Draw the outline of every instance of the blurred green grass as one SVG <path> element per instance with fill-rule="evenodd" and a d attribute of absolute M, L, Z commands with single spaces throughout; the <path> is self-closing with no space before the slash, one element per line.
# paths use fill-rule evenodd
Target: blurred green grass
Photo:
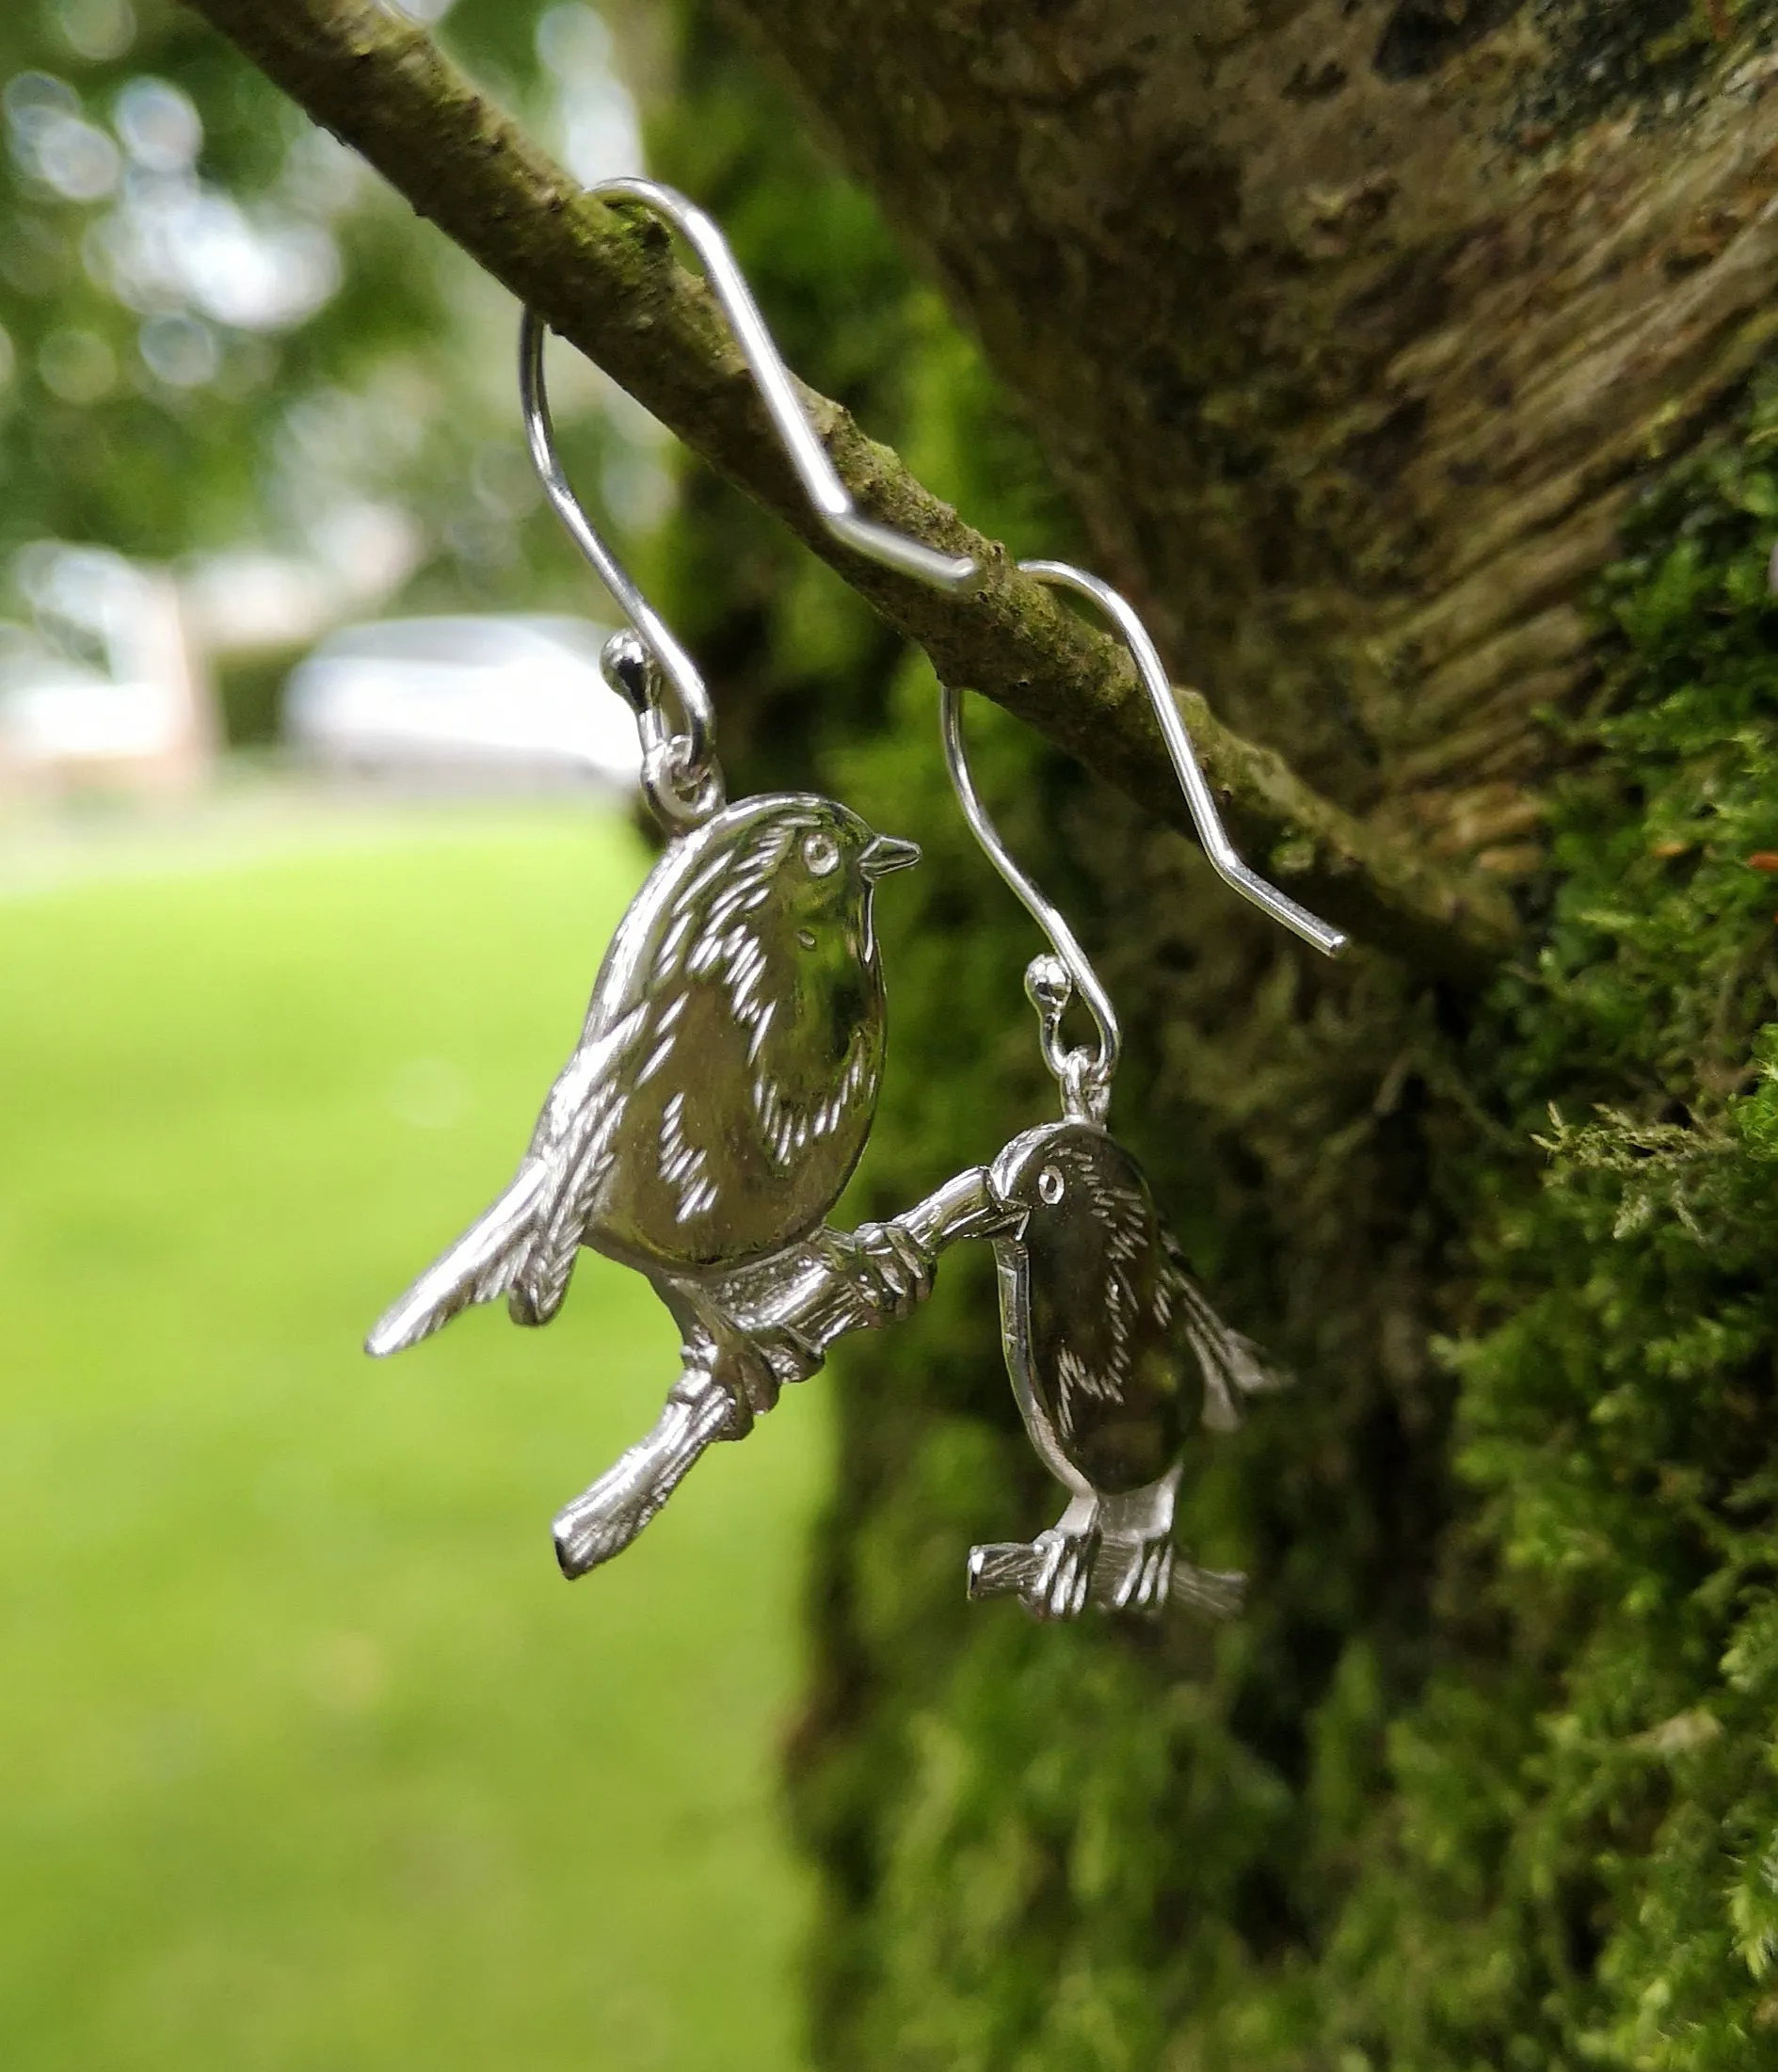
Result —
<path fill-rule="evenodd" d="M 535 1335 L 484 1310 L 397 1361 L 370 1364 L 357 1348 L 368 1322 L 505 1181 L 578 1024 L 598 956 L 645 859 L 617 823 L 547 809 L 395 816 L 375 829 L 165 871 L 113 839 L 115 875 L 0 896 L 0 2063 L 32 2072 L 632 2068 L 741 2072 L 797 2063 L 792 1971 L 809 1896 L 775 1827 L 774 1742 L 798 1679 L 797 1571 L 824 1444 L 815 1397 L 794 1396 L 744 1447 L 717 1449 L 635 1550 L 571 1589 L 553 1570 L 549 1517 L 651 1421 L 674 1371 L 674 1334 L 641 1279 L 584 1255 L 565 1317 Z"/>

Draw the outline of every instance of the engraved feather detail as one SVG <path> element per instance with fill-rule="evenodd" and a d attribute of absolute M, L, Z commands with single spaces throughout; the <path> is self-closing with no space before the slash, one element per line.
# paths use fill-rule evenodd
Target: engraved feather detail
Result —
<path fill-rule="evenodd" d="M 666 1103 L 661 1122 L 659 1161 L 662 1177 L 678 1192 L 677 1222 L 682 1225 L 716 1205 L 719 1192 L 710 1177 L 708 1154 L 702 1148 L 685 1143 L 682 1132 L 682 1116 L 685 1099 L 683 1091 L 674 1094 Z"/>
<path fill-rule="evenodd" d="M 516 1322 L 544 1323 L 561 1307 L 579 1248 L 585 1244 L 649 1272 L 697 1276 L 777 1250 L 819 1226 L 849 1177 L 867 1137 L 879 1086 L 884 1045 L 884 995 L 870 908 L 877 877 L 917 858 L 913 846 L 878 836 L 844 807 L 814 795 L 780 795 L 737 802 L 673 843 L 630 907 L 602 962 L 579 1046 L 550 1091 L 519 1177 L 495 1205 L 402 1299 L 371 1335 L 373 1351 L 395 1351 L 471 1306 L 505 1294 Z"/>
<path fill-rule="evenodd" d="M 1238 1422 L 1241 1397 L 1281 1385 L 1254 1345 L 1221 1322 L 1190 1276 L 1134 1159 L 1097 1123 L 1071 1118 L 1027 1132 L 1005 1148 L 990 1170 L 990 1193 L 1017 1224 L 1016 1233 L 996 1239 L 1003 1345 L 1014 1393 L 1033 1449 L 1070 1497 L 1060 1521 L 1033 1541 L 979 1545 L 970 1555 L 970 1596 L 1014 1594 L 1040 1618 L 1073 1618 L 1088 1603 L 1152 1614 L 1174 1601 L 1221 1618 L 1240 1609 L 1242 1577 L 1193 1566 L 1172 1544 L 1175 1505 L 1192 1435 L 1201 1427 L 1224 1431 Z"/>
<path fill-rule="evenodd" d="M 1145 1298 L 1132 1277 L 1151 1245 L 1152 1212 L 1143 1194 L 1099 1162 L 1083 1163 L 1073 1177 L 1085 1195 L 1087 1209 L 1097 1221 L 1103 1248 L 1102 1329 L 1083 1343 L 1065 1337 L 1056 1351 L 1057 1411 L 1065 1438 L 1072 1438 L 1081 1397 L 1091 1404 L 1122 1404 L 1130 1389 L 1133 1341 Z M 1165 1326 L 1169 1293 L 1159 1280 L 1147 1298 L 1156 1324 Z"/>
<path fill-rule="evenodd" d="M 1168 1472 L 1192 1429 L 1231 1429 L 1243 1396 L 1277 1385 L 1256 1346 L 1222 1323 L 1194 1283 L 1159 1215 L 1138 1164 L 1108 1133 L 1095 1124 L 1068 1121 L 1029 1132 L 1007 1148 L 994 1168 L 997 1192 L 1025 1213 L 1020 1237 L 1001 1241 L 1003 1309 L 1008 1362 L 1028 1426 L 1044 1457 L 1065 1482 L 1077 1475 L 1100 1491 L 1143 1487 Z"/>

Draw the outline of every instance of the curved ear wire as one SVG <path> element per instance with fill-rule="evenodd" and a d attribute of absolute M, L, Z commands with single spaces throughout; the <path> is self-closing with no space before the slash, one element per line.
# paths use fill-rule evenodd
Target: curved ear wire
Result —
<path fill-rule="evenodd" d="M 521 324 L 519 363 L 521 407 L 527 441 L 534 465 L 551 504 L 574 542 L 629 621 L 648 658 L 671 685 L 679 702 L 688 766 L 701 769 L 713 761 L 714 715 L 708 690 L 695 663 L 660 618 L 616 555 L 590 522 L 569 484 L 555 449 L 553 426 L 546 392 L 543 362 L 546 325 L 534 309 L 525 309 Z M 641 716 L 633 655 L 625 655 L 631 667 L 626 681 L 613 682 Z"/>
<path fill-rule="evenodd" d="M 601 201 L 637 200 L 670 220 L 697 252 L 804 488 L 830 534 L 865 556 L 937 588 L 965 594 L 980 586 L 985 572 L 972 556 L 946 554 L 890 527 L 860 516 L 810 423 L 732 252 L 712 218 L 676 191 L 641 177 L 622 177 L 601 183 L 587 191 Z"/>
<path fill-rule="evenodd" d="M 1040 1016 L 1046 1058 L 1063 1087 L 1069 1110 L 1100 1117 L 1121 1047 L 1115 1010 L 1067 922 L 1009 853 L 982 801 L 969 768 L 963 738 L 960 691 L 945 683 L 941 686 L 941 725 L 947 766 L 967 821 L 994 868 L 1035 920 L 1060 962 L 1059 972 L 1041 956 L 1027 971 L 1027 988 Z M 1065 563 L 1031 561 L 1019 563 L 1020 572 L 1083 596 L 1099 605 L 1124 635 L 1149 695 L 1203 845 L 1218 874 L 1246 898 L 1327 956 L 1337 956 L 1346 947 L 1347 937 L 1306 910 L 1246 866 L 1231 844 L 1177 711 L 1168 678 L 1145 627 L 1126 600 L 1102 581 Z M 1097 1026 L 1098 1058 L 1062 1049 L 1058 1028 L 1071 990 L 1078 990 Z"/>
<path fill-rule="evenodd" d="M 1218 875 L 1243 897 L 1327 956 L 1338 956 L 1347 945 L 1347 935 L 1311 913 L 1245 864 L 1228 837 L 1177 709 L 1168 676 L 1143 623 L 1128 602 L 1100 579 L 1065 563 L 1033 560 L 1018 564 L 1022 572 L 1091 600 L 1113 622 L 1128 646 L 1148 695 L 1204 850 Z"/>
<path fill-rule="evenodd" d="M 933 586 L 960 594 L 978 588 L 985 573 L 972 556 L 948 554 L 858 514 L 812 426 L 731 251 L 713 219 L 676 191 L 646 178 L 623 177 L 597 184 L 586 191 L 601 201 L 641 201 L 671 223 L 696 250 L 798 477 L 828 532 L 861 554 Z M 714 714 L 700 674 L 587 518 L 566 478 L 557 457 L 544 378 L 545 321 L 527 307 L 520 329 L 520 384 L 528 445 L 545 492 L 574 541 L 629 619 L 650 659 L 672 687 L 681 710 L 683 745 L 679 760 L 681 778 L 699 779 L 713 771 Z M 635 703 L 633 652 L 630 653 L 628 676 L 616 686 Z"/>
<path fill-rule="evenodd" d="M 1049 960 L 1035 959 L 1027 975 L 1027 986 L 1041 1017 L 1046 1059 L 1065 1089 L 1075 1095 L 1081 1088 L 1070 1086 L 1070 1064 L 1088 1087 L 1107 1095 L 1120 1055 L 1121 1036 L 1115 1011 L 1090 961 L 1063 915 L 1011 856 L 982 802 L 969 769 L 963 738 L 960 691 L 947 683 L 941 685 L 941 725 L 947 766 L 967 822 L 996 870 L 1037 924 L 1096 1022 L 1099 1042 L 1098 1058 L 1090 1061 L 1081 1053 L 1065 1053 L 1060 1047 L 1059 1027 L 1070 988 L 1038 969 Z"/>

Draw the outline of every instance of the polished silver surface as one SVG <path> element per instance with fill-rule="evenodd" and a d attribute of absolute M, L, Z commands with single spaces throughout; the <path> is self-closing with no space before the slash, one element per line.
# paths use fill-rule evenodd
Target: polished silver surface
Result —
<path fill-rule="evenodd" d="M 566 530 L 626 617 L 675 694 L 679 708 L 677 737 L 683 741 L 687 767 L 700 772 L 713 763 L 715 727 L 713 708 L 701 674 L 585 514 L 564 472 L 556 448 L 544 373 L 544 345 L 547 327 L 536 312 L 527 308 L 521 320 L 519 369 L 521 409 L 530 455 L 545 492 Z"/>
<path fill-rule="evenodd" d="M 641 638 L 633 629 L 612 634 L 601 650 L 600 664 L 603 681 L 630 705 L 636 723 L 641 752 L 640 779 L 643 795 L 660 825 L 671 834 L 691 831 L 721 809 L 726 797 L 723 777 L 706 735 L 701 760 L 693 734 L 675 732 L 663 698 L 664 674 Z"/>
<path fill-rule="evenodd" d="M 1045 1060 L 1062 1086 L 1068 1114 L 1102 1121 L 1120 1052 L 1120 1032 L 1115 1011 L 1089 959 L 1064 916 L 1008 850 L 982 799 L 969 763 L 963 730 L 961 690 L 946 683 L 941 685 L 941 733 L 948 770 L 967 822 L 995 869 L 1035 921 L 1049 942 L 1062 976 L 1052 975 L 1050 959 L 1034 961 L 1027 973 L 1027 990 L 1039 1012 Z M 1112 618 L 1128 644 L 1150 698 L 1204 849 L 1219 874 L 1246 898 L 1329 956 L 1340 954 L 1348 939 L 1256 874 L 1240 859 L 1227 835 L 1181 720 L 1165 670 L 1139 618 L 1121 596 L 1095 576 L 1066 564 L 1033 560 L 1018 564 L 1023 572 L 1092 600 Z M 1065 1046 L 1061 1036 L 1062 1016 L 1071 993 L 1078 993 L 1098 1033 L 1097 1055 Z"/>
<path fill-rule="evenodd" d="M 1171 1540 L 1177 1489 L 1193 1434 L 1234 1429 L 1245 1396 L 1278 1386 L 1256 1347 L 1221 1322 L 1189 1275 L 1134 1159 L 1098 1123 L 1066 1118 L 1026 1132 L 1004 1148 L 989 1169 L 989 1194 L 1011 1228 L 995 1241 L 1004 1350 L 1015 1392 L 1032 1444 L 1070 1499 L 1059 1523 L 1032 1542 L 977 1547 L 969 1561 L 971 1597 L 1013 1593 L 1040 1618 L 1074 1617 L 1088 1603 L 1151 1613 L 1173 1601 L 1225 1616 L 1240 1607 L 1241 1577 L 1195 1568 L 1177 1555 Z"/>
<path fill-rule="evenodd" d="M 1022 572 L 1088 599 L 1111 618 L 1128 645 L 1148 695 L 1204 850 L 1219 875 L 1238 892 L 1327 956 L 1338 956 L 1348 942 L 1345 934 L 1319 918 L 1251 869 L 1240 856 L 1229 838 L 1181 718 L 1168 675 L 1143 622 L 1126 599 L 1100 579 L 1068 564 L 1032 559 L 1019 564 Z"/>
<path fill-rule="evenodd" d="M 914 845 L 874 833 L 846 807 L 809 795 L 765 795 L 733 804 L 668 847 L 626 912 L 599 972 L 580 1042 L 550 1092 L 523 1163 L 506 1191 L 377 1324 L 368 1345 L 379 1357 L 415 1343 L 469 1306 L 505 1296 L 516 1322 L 539 1325 L 556 1314 L 583 1244 L 655 1275 L 695 1277 L 777 1251 L 820 1225 L 851 1175 L 868 1135 L 884 1060 L 885 996 L 872 907 L 879 878 L 916 860 Z"/>
<path fill-rule="evenodd" d="M 714 715 L 701 676 L 581 509 L 556 458 L 544 379 L 544 325 L 528 310 L 521 332 L 520 374 L 527 440 L 552 504 L 632 623 L 607 644 L 601 666 L 637 716 L 644 790 L 670 840 L 605 953 L 578 1046 L 552 1088 L 519 1171 L 500 1197 L 376 1324 L 367 1349 L 381 1357 L 416 1343 L 469 1307 L 504 1297 L 515 1322 L 540 1325 L 558 1312 L 583 1245 L 645 1272 L 681 1330 L 681 1372 L 654 1430 L 557 1517 L 554 1541 L 565 1574 L 584 1574 L 632 1544 L 712 1442 L 741 1438 L 789 1386 L 817 1372 L 837 1337 L 905 1315 L 929 1293 L 940 1251 L 971 1236 L 996 1243 L 1008 1370 L 1033 1442 L 1071 1500 L 1058 1526 L 1033 1540 L 973 1550 L 970 1594 L 1013 1593 L 1043 1617 L 1071 1616 L 1091 1602 L 1144 1611 L 1183 1602 L 1222 1615 L 1239 1604 L 1241 1578 L 1193 1568 L 1170 1543 L 1176 1494 L 1191 1433 L 1234 1423 L 1239 1397 L 1271 1383 L 1253 1348 L 1217 1320 L 1177 1259 L 1138 1168 L 1102 1128 L 1120 1042 L 1113 1008 L 1068 925 L 1004 850 L 970 780 L 955 691 L 944 692 L 946 757 L 971 828 L 1053 946 L 1026 974 L 1065 1120 L 1029 1132 L 899 1217 L 846 1235 L 825 1221 L 865 1148 L 883 1068 L 886 1003 L 873 912 L 876 883 L 919 856 L 831 799 L 780 793 L 727 804 L 714 750 Z M 668 218 L 697 249 L 803 486 L 833 535 L 888 566 L 953 591 L 975 587 L 983 570 L 859 517 L 835 473 L 724 241 L 703 212 L 652 182 L 621 179 L 590 190 L 604 200 L 642 201 Z M 1128 604 L 1096 579 L 1059 563 L 1032 562 L 1026 570 L 1099 602 L 1131 644 L 1207 850 L 1227 881 L 1330 955 L 1344 940 L 1247 869 L 1228 843 L 1150 643 Z M 1097 1052 L 1066 1046 L 1062 1024 L 1077 989 L 1097 1023 Z"/>
<path fill-rule="evenodd" d="M 938 1254 L 953 1243 L 1001 1234 L 1016 1220 L 992 1198 L 985 1168 L 971 1168 L 891 1222 L 846 1234 L 824 1228 L 794 1246 L 726 1275 L 660 1283 L 685 1334 L 681 1371 L 654 1430 L 559 1514 L 553 1525 L 557 1557 L 565 1574 L 575 1578 L 623 1550 L 647 1525 L 712 1442 L 743 1438 L 781 1388 L 817 1373 L 831 1343 L 852 1330 L 875 1327 L 905 1314 L 930 1293 Z"/>
<path fill-rule="evenodd" d="M 816 1372 L 833 1337 L 903 1313 L 929 1291 L 937 1249 L 959 1237 L 1003 1228 L 981 1171 L 967 1174 L 905 1217 L 846 1236 L 825 1225 L 868 1139 L 884 1061 L 885 998 L 873 907 L 877 882 L 919 859 L 915 844 L 876 833 L 842 804 L 809 795 L 768 795 L 727 805 L 714 750 L 714 715 L 700 674 L 582 510 L 558 461 L 543 374 L 544 326 L 529 310 L 521 328 L 520 383 L 529 448 L 553 507 L 632 624 L 605 644 L 601 668 L 635 715 L 643 751 L 643 792 L 671 839 L 623 919 L 600 968 L 579 1044 L 552 1088 L 518 1174 L 495 1202 L 381 1318 L 366 1344 L 379 1357 L 414 1345 L 468 1308 L 504 1297 L 516 1323 L 541 1325 L 558 1313 L 582 1246 L 645 1272 L 681 1330 L 681 1372 L 652 1437 L 630 1452 L 557 1521 L 558 1556 L 567 1574 L 580 1574 L 631 1543 L 710 1442 L 742 1437 L 785 1385 Z M 668 188 L 624 179 L 592 190 L 605 200 L 640 200 L 672 220 L 698 252 L 798 474 L 829 528 L 860 551 L 933 585 L 965 590 L 980 579 L 973 560 L 943 555 L 858 516 L 831 466 L 728 249 L 711 220 Z"/>
<path fill-rule="evenodd" d="M 908 1216 L 847 1236 L 824 1225 L 867 1140 L 884 1060 L 885 999 L 873 906 L 881 878 L 918 860 L 914 844 L 874 832 L 848 808 L 811 795 L 765 795 L 729 806 L 671 843 L 629 908 L 601 966 L 579 1045 L 553 1086 L 518 1174 L 497 1200 L 377 1323 L 366 1345 L 378 1357 L 414 1345 L 469 1307 L 505 1297 L 515 1322 L 541 1325 L 558 1313 L 583 1245 L 645 1271 L 681 1330 L 681 1371 L 654 1436 L 627 1455 L 557 1522 L 558 1559 L 571 1576 L 608 1559 L 647 1524 L 708 1443 L 743 1437 L 785 1386 L 818 1370 L 831 1338 L 904 1312 L 927 1293 L 938 1246 L 1005 1226 L 980 1172 L 965 1175 Z"/>
<path fill-rule="evenodd" d="M 639 201 L 668 220 L 696 250 L 808 496 L 832 535 L 869 558 L 937 588 L 966 593 L 979 586 L 984 572 L 971 556 L 947 554 L 861 515 L 829 460 L 729 248 L 713 218 L 677 191 L 643 177 L 621 177 L 600 183 L 587 191 L 601 201 Z"/>
<path fill-rule="evenodd" d="M 1045 1059 L 1074 1108 L 1101 1116 L 1120 1053 L 1121 1036 L 1114 1009 L 1091 963 L 1065 918 L 1008 851 L 979 795 L 968 759 L 963 734 L 961 693 L 950 683 L 941 684 L 941 732 L 948 770 L 966 820 L 995 869 L 1038 924 L 1060 963 L 1039 958 L 1027 970 L 1027 992 L 1038 1009 Z M 1099 1040 L 1097 1056 L 1068 1050 L 1062 1041 L 1061 1020 L 1076 988 L 1095 1021 Z"/>
<path fill-rule="evenodd" d="M 1035 1452 L 1070 1498 L 1059 1522 L 1032 1541 L 976 1546 L 968 1564 L 970 1598 L 1012 1594 L 1040 1618 L 1074 1617 L 1088 1605 L 1152 1613 L 1176 1603 L 1222 1618 L 1241 1609 L 1244 1577 L 1199 1568 L 1178 1557 L 1171 1541 L 1177 1492 L 1193 1434 L 1234 1427 L 1244 1396 L 1279 1385 L 1252 1343 L 1222 1324 L 1197 1288 L 1160 1218 L 1140 1167 L 1104 1128 L 1121 1042 L 1116 1014 L 1089 959 L 1065 920 L 1008 851 L 974 785 L 963 735 L 960 691 L 942 685 L 941 728 L 948 770 L 967 821 L 993 866 L 1037 923 L 1054 953 L 1032 959 L 1024 985 L 1038 1020 L 1043 1055 L 1061 1090 L 1065 1119 L 1026 1132 L 1004 1148 L 990 1169 L 990 1191 L 1014 1226 L 996 1241 L 1003 1349 L 1017 1402 Z M 1152 702 L 1205 850 L 1221 875 L 1260 908 L 1330 956 L 1343 949 L 1347 939 L 1250 870 L 1230 844 L 1152 642 L 1129 602 L 1097 578 L 1062 562 L 1026 561 L 1023 572 L 1087 598 L 1110 617 L 1127 641 Z M 1097 1051 L 1067 1045 L 1063 1025 L 1077 990 L 1097 1030 Z"/>

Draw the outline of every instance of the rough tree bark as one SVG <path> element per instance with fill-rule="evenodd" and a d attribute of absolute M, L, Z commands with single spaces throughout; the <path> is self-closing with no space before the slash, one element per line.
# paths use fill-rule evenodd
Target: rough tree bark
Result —
<path fill-rule="evenodd" d="M 1778 8 L 1617 0 L 1017 5 L 1016 0 L 723 0 L 975 333 L 1065 480 L 1098 560 L 1153 616 L 1171 660 L 1367 822 L 1516 887 L 1538 950 L 1480 1003 L 1395 973 L 1309 972 L 1150 844 L 1139 821 L 1040 763 L 1019 842 L 1042 873 L 1076 872 L 1136 1044 L 1115 1110 L 1216 1291 L 1302 1377 L 1193 1491 L 1185 1541 L 1255 1572 L 1239 1631 L 1036 1630 L 960 1604 L 958 1548 L 1053 1515 L 1011 1417 L 982 1288 L 945 1291 L 907 1340 L 859 1350 L 839 1377 L 841 1474 L 816 1563 L 817 1676 L 792 1759 L 796 1808 L 827 1878 L 815 1952 L 820 2060 L 847 2069 L 1194 2072 L 1758 2071 L 1778 2030 L 1771 1424 L 1778 1324 L 1770 1030 L 1778 989 L 1766 873 L 1778 867 L 1777 628 L 1767 596 L 1778 402 L 1747 380 L 1770 357 L 1778 244 Z M 1017 962 L 1029 945 L 944 848 L 942 795 L 912 825 L 953 877 L 889 943 L 925 1084 L 890 1101 L 873 1156 L 885 1210 L 947 1155 L 1029 1119 L 1044 1094 L 1017 1028 Z M 721 172 L 787 234 L 807 174 L 755 143 Z M 908 824 L 911 758 L 884 746 L 870 770 Z"/>
<path fill-rule="evenodd" d="M 1690 442 L 1778 335 L 1778 92 L 1750 32 L 1778 9 L 1638 0 L 1196 0 L 1033 7 L 1018 0 L 729 0 L 729 11 L 768 46 L 827 139 L 943 282 L 1072 489 L 1106 572 L 1139 596 L 1186 679 L 1213 686 L 1231 724 L 1283 749 L 1335 796 L 1436 852 L 1514 877 L 1535 867 L 1540 783 L 1552 756 L 1540 708 L 1572 712 L 1589 679 L 1584 583 L 1613 554 L 1618 519 L 1639 470 Z"/>

